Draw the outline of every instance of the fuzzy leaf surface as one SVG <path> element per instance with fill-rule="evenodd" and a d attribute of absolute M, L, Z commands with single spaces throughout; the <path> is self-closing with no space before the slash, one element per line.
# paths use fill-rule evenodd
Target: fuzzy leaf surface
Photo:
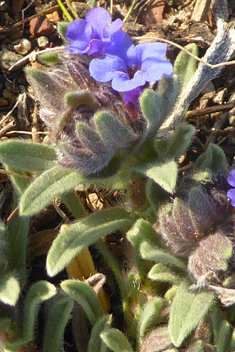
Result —
<path fill-rule="evenodd" d="M 157 213 L 161 204 L 169 199 L 169 194 L 164 190 L 157 184 L 151 179 L 149 179 L 147 183 L 146 191 L 146 195 L 155 212 L 156 213 Z"/>
<path fill-rule="evenodd" d="M 80 200 L 78 195 L 74 189 L 71 190 L 71 191 L 61 196 L 61 199 L 66 206 L 71 212 L 76 219 L 79 219 L 83 217 L 86 213 L 85 209 Z"/>
<path fill-rule="evenodd" d="M 20 213 L 23 215 L 33 215 L 45 208 L 54 198 L 54 197 L 59 196 L 69 191 L 78 185 L 86 182 L 84 176 L 76 172 L 61 167 L 57 165 L 51 169 L 46 171 L 37 178 L 35 180 L 27 189 L 23 195 L 19 205 L 20 209 Z"/>
<path fill-rule="evenodd" d="M 127 233 L 126 235 L 128 240 L 132 243 L 133 247 L 134 246 L 140 247 L 138 246 L 145 240 L 150 240 L 154 241 L 156 238 L 155 234 L 150 223 L 143 219 L 138 219 L 132 227 Z"/>
<path fill-rule="evenodd" d="M 140 101 L 141 110 L 142 110 L 145 119 L 147 123 L 146 128 L 145 136 L 146 138 L 149 134 L 156 133 L 159 128 L 165 120 L 166 116 L 162 116 L 160 112 L 161 100 L 159 96 L 154 90 L 150 89 L 146 89 L 141 96 Z"/>
<path fill-rule="evenodd" d="M 150 240 L 154 241 L 156 237 L 150 223 L 143 219 L 138 219 L 135 223 L 127 233 L 126 235 L 127 239 L 131 242 L 133 249 L 133 255 L 135 262 L 135 264 L 137 267 L 140 275 L 143 279 L 146 275 L 146 271 L 145 266 L 141 257 L 140 258 L 139 250 L 140 244 L 145 240 Z"/>
<path fill-rule="evenodd" d="M 190 56 L 185 52 L 181 51 L 178 55 L 175 61 L 174 66 L 174 71 L 179 77 L 181 84 L 182 88 L 187 85 L 191 78 L 195 72 L 197 67 L 197 60 L 194 58 Z M 198 51 L 197 46 L 194 42 L 189 44 L 184 47 L 190 52 L 196 56 L 198 56 Z"/>
<path fill-rule="evenodd" d="M 191 125 L 181 124 L 177 126 L 177 128 L 172 137 L 169 141 L 168 149 L 165 157 L 170 159 L 173 158 L 177 161 L 180 156 L 187 150 L 192 141 L 192 137 L 193 137 L 195 133 L 195 127 Z"/>
<path fill-rule="evenodd" d="M 180 83 L 177 75 L 173 74 L 172 76 L 163 75 L 161 79 L 161 80 L 158 81 L 157 94 L 160 96 L 161 100 L 161 109 L 160 107 L 161 114 L 161 118 L 165 119 L 169 114 L 171 112 L 176 100 L 179 93 L 180 87 Z"/>
<path fill-rule="evenodd" d="M 14 272 L 10 272 L 12 273 L 7 273 L 0 275 L 0 301 L 1 301 L 6 304 L 13 306 L 15 305 L 19 297 L 20 293 L 20 285 L 18 281 L 15 276 L 16 276 Z"/>
<path fill-rule="evenodd" d="M 116 189 L 125 188 L 124 184 L 119 177 L 110 177 L 110 179 L 104 178 L 106 179 L 91 177 L 87 177 L 75 171 L 57 165 L 50 169 L 45 171 L 45 172 L 35 179 L 35 181 L 27 188 L 22 197 L 19 206 L 21 215 L 27 215 L 31 216 L 37 213 L 45 208 L 55 197 L 60 196 L 68 192 L 80 184 L 89 183 L 102 186 L 110 187 Z"/>
<path fill-rule="evenodd" d="M 71 22 L 66 22 L 62 21 L 64 22 L 58 22 L 57 25 L 57 30 L 60 35 L 64 41 L 67 41 L 66 36 L 67 28 L 70 23 Z"/>
<path fill-rule="evenodd" d="M 133 223 L 128 214 L 123 208 L 115 207 L 98 212 L 89 216 L 82 220 L 68 226 L 58 235 L 49 251 L 46 265 L 49 276 L 54 276 L 59 272 L 84 248 L 94 243 L 101 238 L 120 228 L 129 228 Z"/>
<path fill-rule="evenodd" d="M 232 329 L 232 328 L 228 321 L 223 320 L 221 323 L 218 338 L 218 340 L 216 344 L 216 348 L 217 352 L 228 352 L 232 351 L 231 347 Z"/>
<path fill-rule="evenodd" d="M 58 53 L 54 52 L 50 52 L 42 54 L 39 57 L 40 61 L 43 61 L 45 63 L 58 63 L 62 60 L 59 59 L 59 57 Z"/>
<path fill-rule="evenodd" d="M 133 350 L 129 342 L 124 334 L 119 330 L 114 328 L 111 328 L 101 333 L 101 338 L 110 349 L 114 352 L 133 352 Z"/>
<path fill-rule="evenodd" d="M 187 267 L 185 263 L 183 261 L 168 253 L 163 250 L 156 247 L 150 243 L 146 241 L 144 241 L 140 246 L 140 253 L 143 259 L 158 262 L 166 265 L 173 266 L 174 266 L 185 272 L 187 271 Z"/>
<path fill-rule="evenodd" d="M 27 246 L 29 227 L 29 219 L 26 217 L 13 217 L 8 223 L 7 231 L 7 235 L 9 242 L 9 254 L 11 267 L 16 271 L 22 288 L 26 281 L 26 258 Z"/>
<path fill-rule="evenodd" d="M 74 301 L 68 297 L 63 297 L 55 302 L 51 309 L 47 322 L 44 334 L 43 348 L 43 352 L 59 352 L 62 340 L 64 336 L 64 331 L 67 323 L 70 317 L 70 314 L 73 308 Z"/>
<path fill-rule="evenodd" d="M 85 312 L 92 325 L 94 325 L 98 319 L 102 316 L 103 316 L 104 312 L 97 295 L 93 288 L 86 283 L 78 280 L 66 280 L 61 283 L 61 286 L 62 290 L 75 300 L 81 305 Z"/>
<path fill-rule="evenodd" d="M 175 161 L 171 160 L 161 164 L 157 163 L 156 164 L 152 163 L 149 163 L 137 166 L 134 167 L 134 170 L 146 176 L 154 181 L 158 184 L 166 191 L 169 193 L 173 193 L 175 189 L 178 173 L 178 169 L 177 164 Z"/>
<path fill-rule="evenodd" d="M 106 348 L 106 351 L 108 352 L 108 347 L 105 345 L 104 347 L 104 342 L 101 340 L 100 335 L 103 331 L 104 330 L 108 328 L 109 324 L 109 320 L 110 316 L 106 315 L 102 315 L 97 321 L 93 327 L 91 331 L 91 333 L 88 345 L 88 352 L 104 352 Z"/>
<path fill-rule="evenodd" d="M 42 302 L 52 297 L 56 294 L 56 289 L 54 285 L 46 281 L 41 280 L 43 281 L 39 281 L 30 287 L 26 297 L 24 306 L 23 329 L 23 336 L 17 340 L 9 341 L 6 342 L 6 348 L 13 348 L 21 346 L 32 340 L 34 335 L 34 326 L 39 307 Z"/>
<path fill-rule="evenodd" d="M 226 352 L 235 351 L 232 347 L 234 343 L 234 332 L 233 334 L 230 324 L 223 317 L 223 315 L 221 311 L 218 306 L 213 306 L 211 310 L 210 311 L 210 315 L 212 323 L 213 333 L 213 342 L 216 346 L 218 352 Z"/>
<path fill-rule="evenodd" d="M 52 147 L 47 146 L 40 143 L 27 142 L 19 140 L 11 139 L 0 143 L 0 161 L 4 164 L 6 164 L 13 168 L 21 170 L 34 171 L 43 171 L 52 167 L 55 165 L 55 160 L 57 159 L 55 151 Z"/>
<path fill-rule="evenodd" d="M 195 168 L 198 168 L 202 170 L 208 170 L 208 169 L 216 174 L 220 173 L 221 172 L 226 172 L 227 168 L 227 164 L 226 157 L 224 152 L 218 145 L 211 143 L 208 147 L 206 152 L 199 157 L 195 165 Z"/>
<path fill-rule="evenodd" d="M 115 117 L 111 114 L 107 112 L 100 112 L 96 114 L 94 119 L 97 129 L 99 132 L 106 147 L 111 150 L 116 151 L 123 148 L 127 148 L 131 142 L 135 141 L 139 137 L 129 128 L 128 128 L 123 124 Z"/>
<path fill-rule="evenodd" d="M 166 266 L 160 263 L 156 263 L 151 269 L 148 274 L 148 276 L 151 280 L 163 282 L 168 282 L 172 284 L 179 284 L 180 280 L 180 277 L 170 269 Z"/>
<path fill-rule="evenodd" d="M 154 298 L 150 300 L 145 304 L 142 312 L 139 319 L 139 335 L 141 342 L 142 342 L 145 336 L 151 327 L 157 326 L 159 320 L 163 305 L 163 299 L 160 297 L 154 297 Z"/>
<path fill-rule="evenodd" d="M 172 343 L 177 347 L 180 347 L 183 342 L 187 337 L 197 326 L 202 318 L 205 316 L 212 305 L 214 300 L 214 293 L 207 291 L 194 292 L 190 292 L 188 288 L 190 284 L 185 280 L 180 286 L 176 295 L 173 302 L 171 309 L 169 323 L 169 331 L 171 338 Z"/>

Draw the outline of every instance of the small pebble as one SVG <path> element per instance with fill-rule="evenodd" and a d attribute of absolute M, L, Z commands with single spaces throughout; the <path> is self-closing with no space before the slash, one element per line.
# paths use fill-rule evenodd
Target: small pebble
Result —
<path fill-rule="evenodd" d="M 202 95 L 203 93 L 203 95 L 207 93 L 214 92 L 215 92 L 215 88 L 214 84 L 210 81 L 208 82 L 207 82 L 205 86 L 203 88 L 201 92 Z"/>
<path fill-rule="evenodd" d="M 14 52 L 10 51 L 6 49 L 3 49 L 1 53 L 0 51 L 0 65 L 1 69 L 6 70 L 7 70 L 12 66 L 16 64 L 23 56 Z"/>
<path fill-rule="evenodd" d="M 89 195 L 89 199 L 91 203 L 94 208 L 99 210 L 103 209 L 104 205 L 99 199 L 98 195 L 95 193 L 90 193 Z"/>
<path fill-rule="evenodd" d="M 3 97 L 9 101 L 11 103 L 15 103 L 16 99 L 16 96 L 9 91 L 8 89 L 4 89 L 3 92 Z"/>
<path fill-rule="evenodd" d="M 55 23 L 56 23 L 61 20 L 60 19 L 59 12 L 57 11 L 55 11 L 49 14 L 46 14 L 46 16 L 50 22 Z"/>
<path fill-rule="evenodd" d="M 21 39 L 19 43 L 16 45 L 14 45 L 14 50 L 15 48 L 16 52 L 22 55 L 24 55 L 28 53 L 31 49 L 31 43 L 28 39 L 22 38 L 24 39 Z"/>
<path fill-rule="evenodd" d="M 1 0 L 0 3 L 0 11 L 6 11 L 8 9 L 8 5 L 7 1 Z"/>
<path fill-rule="evenodd" d="M 38 46 L 40 49 L 44 49 L 48 47 L 49 46 L 49 42 L 47 37 L 43 36 L 40 36 L 37 40 Z"/>
<path fill-rule="evenodd" d="M 37 16 L 30 21 L 29 27 L 31 35 L 35 37 L 43 36 L 47 36 L 53 33 L 54 29 L 53 25 L 51 23 L 46 17 L 42 16 Z"/>
<path fill-rule="evenodd" d="M 9 105 L 8 100 L 2 97 L 0 97 L 0 107 L 8 106 Z"/>
<path fill-rule="evenodd" d="M 21 84 L 19 85 L 26 84 L 26 79 L 24 74 L 20 74 L 18 79 L 18 83 Z"/>
<path fill-rule="evenodd" d="M 80 18 L 85 18 L 86 15 L 90 9 L 90 8 L 86 3 L 73 1 L 71 4 L 76 13 L 77 13 L 79 19 Z"/>
<path fill-rule="evenodd" d="M 19 91 L 19 90 L 17 86 L 19 85 L 15 84 L 15 82 L 11 82 L 6 80 L 5 84 L 5 88 L 11 92 L 11 93 L 16 94 L 18 95 Z"/>
<path fill-rule="evenodd" d="M 232 127 L 235 127 L 235 115 L 233 115 L 229 118 L 229 122 Z"/>

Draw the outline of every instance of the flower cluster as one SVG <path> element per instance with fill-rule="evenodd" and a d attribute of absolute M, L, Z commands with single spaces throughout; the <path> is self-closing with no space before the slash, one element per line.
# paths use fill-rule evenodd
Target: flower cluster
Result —
<path fill-rule="evenodd" d="M 85 175 L 96 173 L 104 169 L 115 155 L 115 160 L 114 165 L 109 166 L 113 173 L 118 168 L 123 159 L 122 155 L 126 155 L 128 151 L 141 137 L 144 127 L 143 123 L 140 118 L 134 120 L 125 107 L 122 97 L 119 93 L 114 91 L 108 84 L 101 84 L 93 79 L 89 74 L 89 64 L 90 58 L 86 55 L 72 54 L 68 51 L 59 56 L 60 63 L 54 67 L 44 71 L 28 68 L 26 69 L 27 79 L 33 87 L 38 100 L 41 104 L 39 113 L 42 120 L 48 127 L 50 131 L 50 139 L 52 143 L 56 145 L 56 150 L 58 157 L 58 163 L 64 167 L 75 169 Z"/>
<path fill-rule="evenodd" d="M 124 101 L 127 107 L 136 106 L 137 100 L 141 92 L 141 88 L 145 86 L 149 82 L 158 81 L 163 74 L 171 75 L 173 70 L 171 63 L 165 59 L 167 47 L 166 43 L 147 43 L 134 45 L 132 39 L 128 34 L 121 30 L 123 24 L 120 18 L 111 23 L 111 19 L 109 14 L 104 8 L 96 8 L 89 11 L 84 21 L 81 19 L 76 20 L 69 25 L 67 29 L 66 38 L 71 44 L 68 48 L 72 54 L 86 54 L 95 57 L 90 63 L 89 67 L 90 75 L 97 81 L 103 83 L 111 81 L 112 88 L 116 91 L 121 92 L 125 92 Z"/>
<path fill-rule="evenodd" d="M 102 55 L 104 54 L 106 47 L 110 44 L 111 40 L 111 36 L 117 31 L 123 27 L 123 23 L 119 18 L 111 24 L 111 18 L 109 14 L 105 9 L 101 8 L 96 8 L 89 11 L 84 20 L 82 19 L 78 19 L 74 21 L 68 26 L 66 36 L 67 40 L 70 42 L 71 46 L 65 49 L 69 49 L 72 54 Z"/>

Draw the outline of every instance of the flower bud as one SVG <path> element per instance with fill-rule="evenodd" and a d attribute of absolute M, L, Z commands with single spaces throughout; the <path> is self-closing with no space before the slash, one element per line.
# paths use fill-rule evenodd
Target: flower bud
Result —
<path fill-rule="evenodd" d="M 201 240 L 198 247 L 195 251 L 190 257 L 188 263 L 188 270 L 191 276 L 196 280 L 198 284 L 206 284 L 212 280 L 216 280 L 216 282 L 223 279 L 222 273 L 227 271 L 230 258 L 232 257 L 233 251 L 233 243 L 222 231 L 218 229 L 218 231 Z"/>
<path fill-rule="evenodd" d="M 176 255 L 188 258 L 197 247 L 202 238 L 214 232 L 219 224 L 226 223 L 231 212 L 227 198 L 226 191 L 220 184 L 213 181 L 203 184 L 195 185 L 195 183 L 191 183 L 192 187 L 188 190 L 187 189 L 191 182 L 186 182 L 185 187 L 182 185 L 178 196 L 174 199 L 173 203 L 165 205 L 159 210 L 159 227 L 161 235 L 166 244 Z"/>
<path fill-rule="evenodd" d="M 44 71 L 35 70 L 30 68 L 25 69 L 29 81 L 35 90 L 35 94 L 41 104 L 40 111 L 40 116 L 50 130 L 50 137 L 53 144 L 55 145 L 58 156 L 58 163 L 65 167 L 76 169 L 85 175 L 95 173 L 105 168 L 114 156 L 118 156 L 113 164 L 117 168 L 124 158 L 126 153 L 138 140 L 142 134 L 144 127 L 140 117 L 135 120 L 133 120 L 126 108 L 121 95 L 112 89 L 110 84 L 101 84 L 97 82 L 90 76 L 88 68 L 90 60 L 87 56 L 77 55 L 72 55 L 68 52 L 59 57 L 60 63 L 56 66 Z"/>
<path fill-rule="evenodd" d="M 164 351 L 171 347 L 173 348 L 168 330 L 168 327 L 161 327 L 153 330 L 147 335 L 141 347 L 141 352 L 159 352 Z"/>

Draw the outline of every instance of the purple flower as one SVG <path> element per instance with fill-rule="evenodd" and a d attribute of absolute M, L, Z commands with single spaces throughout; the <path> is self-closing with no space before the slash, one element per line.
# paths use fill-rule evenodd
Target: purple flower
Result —
<path fill-rule="evenodd" d="M 110 45 L 106 50 L 106 56 L 91 60 L 89 68 L 91 76 L 98 82 L 105 82 L 112 81 L 112 88 L 117 91 L 122 92 L 128 92 L 140 87 L 144 86 L 146 82 L 158 81 L 163 74 L 170 75 L 173 70 L 171 63 L 164 58 L 166 54 L 167 44 L 161 43 L 147 43 L 134 45 L 130 36 L 123 31 L 119 31 L 112 35 L 112 40 Z"/>
<path fill-rule="evenodd" d="M 230 186 L 235 187 L 235 170 L 232 171 L 228 174 L 227 181 Z M 235 207 L 235 188 L 231 188 L 227 193 L 228 199 L 229 197 L 231 201 L 231 205 Z"/>
<path fill-rule="evenodd" d="M 79 19 L 75 20 L 67 27 L 66 38 L 70 42 L 71 46 L 64 48 L 69 50 L 73 54 L 101 55 L 103 55 L 105 50 L 110 43 L 111 39 L 111 36 L 123 26 L 123 23 L 121 19 L 118 19 L 111 23 L 111 18 L 109 13 L 105 9 L 100 7 L 101 8 L 95 8 L 89 11 L 84 19 Z"/>

